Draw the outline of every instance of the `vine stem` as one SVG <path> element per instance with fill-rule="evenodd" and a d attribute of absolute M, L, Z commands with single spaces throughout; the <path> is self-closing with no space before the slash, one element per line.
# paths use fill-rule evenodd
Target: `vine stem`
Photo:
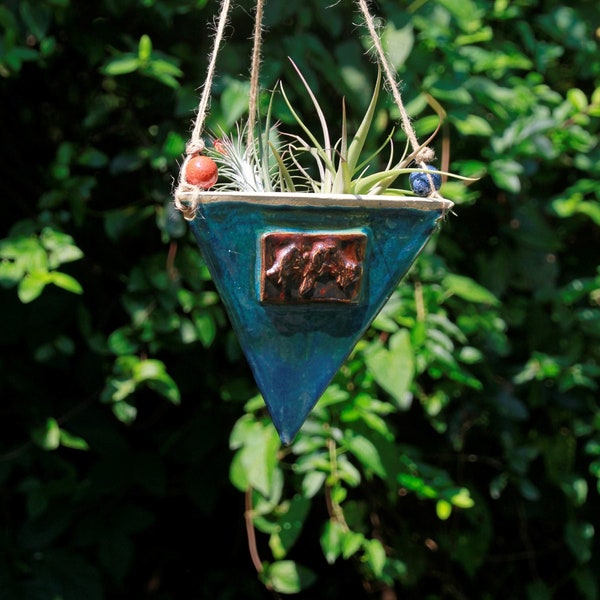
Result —
<path fill-rule="evenodd" d="M 246 491 L 245 496 L 245 514 L 244 512 L 245 519 L 249 550 L 252 562 L 257 572 L 260 573 L 263 571 L 263 566 L 258 553 L 256 541 L 256 537 L 253 522 L 252 490 L 250 486 Z"/>

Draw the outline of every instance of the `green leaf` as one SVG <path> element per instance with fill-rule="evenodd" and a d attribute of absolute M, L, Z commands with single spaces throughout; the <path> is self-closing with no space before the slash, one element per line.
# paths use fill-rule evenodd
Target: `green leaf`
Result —
<path fill-rule="evenodd" d="M 170 131 L 167 136 L 163 145 L 162 149 L 165 154 L 171 158 L 176 158 L 180 156 L 184 153 L 185 149 L 186 142 L 183 136 L 175 132 Z"/>
<path fill-rule="evenodd" d="M 388 349 L 379 342 L 372 343 L 365 351 L 365 361 L 368 368 L 372 373 L 375 380 L 381 387 L 393 397 L 399 407 L 405 409 L 411 404 L 411 398 L 408 393 L 414 374 L 414 357 L 410 339 L 410 334 L 407 330 L 403 329 L 392 335 Z"/>
<path fill-rule="evenodd" d="M 172 63 L 165 59 L 159 59 L 157 58 L 151 61 L 150 70 L 158 79 L 162 76 L 166 76 L 179 77 L 183 76 L 183 72 L 181 70 L 177 65 Z"/>
<path fill-rule="evenodd" d="M 143 74 L 153 78 L 165 85 L 174 89 L 180 88 L 180 83 L 175 78 L 183 74 L 180 69 L 165 61 L 156 60 L 142 70 Z"/>
<path fill-rule="evenodd" d="M 341 524 L 336 519 L 329 519 L 325 524 L 323 532 L 320 538 L 320 542 L 323 553 L 328 564 L 333 565 L 342 552 L 342 542 L 344 534 L 344 530 Z"/>
<path fill-rule="evenodd" d="M 571 552 L 579 564 L 585 564 L 592 558 L 592 546 L 595 533 L 595 529 L 593 525 L 586 521 L 577 521 L 571 518 L 565 525 L 565 540 Z"/>
<path fill-rule="evenodd" d="M 597 600 L 599 593 L 599 585 L 596 568 L 585 565 L 587 566 L 577 568 L 573 574 L 573 578 L 576 583 L 577 587 L 581 593 L 583 598 L 587 600 Z"/>
<path fill-rule="evenodd" d="M 140 37 L 138 48 L 138 55 L 139 61 L 143 63 L 148 61 L 151 57 L 152 53 L 152 43 L 150 37 L 145 34 Z"/>
<path fill-rule="evenodd" d="M 79 164 L 90 168 L 97 169 L 104 167 L 108 164 L 108 156 L 104 152 L 92 147 L 87 147 L 77 158 L 78 165 Z"/>
<path fill-rule="evenodd" d="M 419 476 L 408 473 L 398 473 L 397 478 L 399 485 L 413 491 L 423 497 L 428 498 L 435 498 L 439 495 L 437 490 L 430 485 L 428 485 L 424 478 Z"/>
<path fill-rule="evenodd" d="M 236 452 L 234 455 L 229 467 L 229 479 L 232 485 L 240 491 L 245 492 L 250 487 L 250 483 L 248 473 L 242 460 L 243 456 L 241 452 Z"/>
<path fill-rule="evenodd" d="M 137 416 L 137 408 L 131 404 L 125 401 L 118 401 L 113 404 L 112 409 L 114 414 L 119 421 L 126 425 L 130 424 L 134 422 Z"/>
<path fill-rule="evenodd" d="M 470 508 L 474 506 L 474 501 L 469 492 L 466 488 L 462 488 L 450 497 L 450 502 L 455 506 L 459 508 L 465 509 Z"/>
<path fill-rule="evenodd" d="M 366 540 L 363 534 L 357 532 L 349 531 L 344 531 L 342 539 L 342 555 L 344 559 L 348 559 L 358 552 L 365 543 Z"/>
<path fill-rule="evenodd" d="M 176 383 L 169 375 L 165 373 L 160 377 L 148 380 L 147 383 L 148 387 L 156 392 L 174 404 L 181 404 L 181 397 L 179 389 Z"/>
<path fill-rule="evenodd" d="M 277 561 L 267 566 L 261 577 L 274 591 L 283 594 L 295 594 L 311 586 L 317 579 L 316 574 L 311 570 L 292 561 Z"/>
<path fill-rule="evenodd" d="M 585 112 L 588 108 L 588 100 L 586 94 L 581 90 L 577 88 L 571 88 L 567 90 L 566 96 L 567 100 L 571 103 L 576 110 L 580 112 Z"/>
<path fill-rule="evenodd" d="M 302 481 L 302 492 L 305 497 L 310 498 L 314 497 L 323 487 L 326 481 L 327 476 L 326 473 L 320 472 L 310 472 L 305 475 Z"/>
<path fill-rule="evenodd" d="M 249 83 L 245 81 L 230 80 L 227 85 L 222 94 L 220 100 L 222 112 L 226 119 L 224 127 L 227 130 L 234 126 L 241 116 L 245 114 L 248 108 Z"/>
<path fill-rule="evenodd" d="M 519 163 L 515 161 L 506 159 L 497 159 L 488 164 L 489 173 L 499 187 L 511 193 L 519 193 L 521 190 L 521 184 L 520 177 L 523 171 L 523 166 Z"/>
<path fill-rule="evenodd" d="M 198 332 L 198 336 L 204 348 L 209 348 L 215 340 L 217 335 L 217 324 L 211 312 L 205 310 L 203 311 L 195 311 L 193 315 L 193 319 L 196 330 Z"/>
<path fill-rule="evenodd" d="M 296 542 L 301 533 L 307 516 L 311 506 L 310 500 L 296 493 L 291 500 L 286 503 L 286 508 L 282 510 L 278 520 L 279 530 L 279 537 L 284 556 L 288 553 Z"/>
<path fill-rule="evenodd" d="M 57 271 L 53 271 L 48 274 L 48 282 L 53 284 L 67 291 L 77 294 L 83 294 L 83 289 L 80 283 L 76 279 L 69 275 L 65 273 Z"/>
<path fill-rule="evenodd" d="M 137 56 L 130 54 L 124 54 L 116 58 L 110 60 L 101 70 L 103 74 L 111 76 L 117 76 L 131 73 L 136 71 L 140 66 L 140 62 Z"/>
<path fill-rule="evenodd" d="M 31 302 L 40 296 L 44 288 L 50 280 L 50 275 L 46 272 L 30 272 L 20 282 L 18 286 L 18 296 L 22 303 L 27 303 Z"/>
<path fill-rule="evenodd" d="M 572 502 L 574 506 L 584 506 L 588 498 L 588 484 L 586 479 L 579 477 L 566 477 L 564 481 L 561 483 L 561 487 L 564 491 L 566 495 Z"/>
<path fill-rule="evenodd" d="M 584 200 L 581 194 L 575 193 L 567 198 L 561 198 L 555 199 L 552 203 L 552 207 L 555 211 L 557 215 L 563 218 L 571 217 L 577 214 L 583 214 L 590 218 L 596 225 L 600 225 L 600 202 Z"/>
<path fill-rule="evenodd" d="M 478 349 L 472 346 L 465 346 L 460 349 L 459 354 L 459 360 L 464 363 L 469 364 L 474 364 L 478 363 L 482 361 L 484 357 L 483 353 Z"/>
<path fill-rule="evenodd" d="M 278 467 L 277 458 L 277 452 L 281 444 L 275 428 L 270 423 L 265 425 L 259 422 L 243 421 L 238 423 L 233 433 L 230 444 L 233 448 L 235 444 L 242 444 L 239 454 L 240 467 L 245 468 L 248 484 L 259 491 L 266 497 L 270 495 L 275 471 Z"/>
<path fill-rule="evenodd" d="M 0 254 L 0 286 L 8 288 L 17 285 L 25 275 L 25 270 L 23 265 L 19 262 L 8 259 L 3 259 Z"/>
<path fill-rule="evenodd" d="M 123 327 L 111 333 L 108 337 L 107 342 L 111 352 L 112 352 L 116 355 L 130 355 L 136 352 L 139 346 L 139 342 L 134 339 L 134 331 L 132 327 Z"/>
<path fill-rule="evenodd" d="M 381 73 L 379 69 L 377 78 L 369 105 L 359 126 L 351 142 L 347 152 L 347 165 L 350 177 L 353 177 L 356 173 L 357 165 L 367 139 L 368 134 L 370 130 L 375 113 L 381 85 Z M 344 192 L 349 191 L 345 188 Z"/>
<path fill-rule="evenodd" d="M 363 469 L 367 470 L 371 470 L 384 480 L 387 474 L 375 445 L 365 437 L 360 435 L 354 434 L 350 431 L 345 434 L 345 444 L 353 455 L 362 463 Z"/>
<path fill-rule="evenodd" d="M 63 429 L 60 429 L 60 445 L 69 448 L 77 450 L 88 450 L 89 446 L 86 440 L 81 437 L 75 435 L 68 432 Z"/>
<path fill-rule="evenodd" d="M 135 382 L 141 382 L 150 379 L 160 379 L 166 372 L 166 368 L 163 362 L 155 359 L 146 359 L 136 362 L 133 366 L 132 372 Z"/>
<path fill-rule="evenodd" d="M 414 43 L 414 31 L 413 27 L 410 23 L 399 28 L 396 27 L 392 21 L 388 21 L 386 24 L 381 36 L 381 39 L 389 59 L 396 70 L 401 70 L 410 54 Z"/>
<path fill-rule="evenodd" d="M 451 516 L 452 510 L 452 504 L 444 499 L 441 499 L 436 502 L 436 513 L 439 519 L 443 521 L 447 520 Z"/>
<path fill-rule="evenodd" d="M 132 379 L 135 384 L 145 383 L 149 387 L 175 404 L 179 404 L 181 399 L 179 390 L 177 384 L 166 371 L 166 367 L 163 362 L 155 359 L 136 360 L 131 365 L 131 375 Z"/>
<path fill-rule="evenodd" d="M 31 34 L 38 40 L 44 39 L 50 25 L 52 18 L 51 8 L 43 4 L 38 4 L 32 5 L 32 3 L 27 1 L 23 1 L 19 3 L 19 10 L 21 15 Z"/>
<path fill-rule="evenodd" d="M 45 423 L 31 432 L 31 437 L 35 443 L 45 450 L 56 450 L 60 445 L 61 431 L 57 421 L 53 418 L 48 418 Z"/>
<path fill-rule="evenodd" d="M 455 295 L 470 302 L 486 304 L 497 307 L 500 303 L 493 293 L 471 279 L 465 276 L 454 274 L 447 274 L 444 278 L 442 283 L 450 295 Z"/>
<path fill-rule="evenodd" d="M 364 542 L 365 557 L 375 577 L 381 577 L 387 558 L 385 549 L 382 544 L 378 539 L 371 539 Z"/>
<path fill-rule="evenodd" d="M 452 122 L 461 135 L 468 136 L 470 135 L 488 137 L 492 135 L 494 131 L 488 120 L 485 119 L 477 115 L 470 114 L 461 119 L 453 119 Z"/>

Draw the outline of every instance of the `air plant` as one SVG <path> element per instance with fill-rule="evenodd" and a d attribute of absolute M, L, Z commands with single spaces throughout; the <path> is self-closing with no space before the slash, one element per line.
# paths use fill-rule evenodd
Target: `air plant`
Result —
<path fill-rule="evenodd" d="M 220 177 L 215 189 L 223 191 L 262 192 L 309 192 L 321 194 L 382 195 L 429 195 L 433 189 L 439 189 L 442 175 L 467 179 L 451 173 L 444 173 L 432 167 L 410 167 L 419 149 L 409 152 L 408 142 L 400 158 L 394 158 L 393 130 L 376 151 L 365 159 L 361 159 L 376 111 L 382 77 L 379 71 L 373 93 L 366 111 L 356 132 L 350 140 L 348 133 L 345 102 L 342 102 L 341 137 L 333 144 L 325 115 L 315 95 L 296 64 L 290 60 L 309 96 L 318 118 L 321 129 L 320 140 L 303 121 L 287 96 L 283 84 L 279 83 L 279 90 L 291 114 L 304 135 L 281 132 L 278 124 L 272 124 L 272 95 L 263 127 L 253 136 L 248 136 L 247 124 L 239 124 L 234 135 L 222 134 L 214 139 L 209 155 L 218 163 Z M 369 172 L 374 161 L 387 147 L 389 154 L 385 168 L 375 172 Z M 412 190 L 393 188 L 394 183 L 402 174 L 411 174 L 410 183 Z M 429 144 L 439 130 L 439 126 L 423 146 Z"/>

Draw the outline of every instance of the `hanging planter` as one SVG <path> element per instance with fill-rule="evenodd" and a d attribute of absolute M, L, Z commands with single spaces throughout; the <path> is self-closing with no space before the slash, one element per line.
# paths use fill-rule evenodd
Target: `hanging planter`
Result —
<path fill-rule="evenodd" d="M 217 35 L 200 106 L 175 195 L 175 204 L 188 220 L 283 444 L 290 444 L 329 383 L 454 204 L 438 195 L 442 173 L 430 165 L 434 152 L 418 143 L 364 0 L 357 0 L 377 51 L 379 72 L 371 101 L 356 133 L 349 138 L 344 105 L 342 109 L 341 138 L 334 143 L 323 111 L 303 75 L 292 62 L 319 117 L 320 133 L 314 134 L 300 118 L 281 85 L 277 93 L 281 93 L 302 134 L 287 134 L 271 124 L 271 108 L 262 120 L 257 115 L 258 77 L 263 1 L 257 2 L 248 121 L 231 134 L 224 132 L 210 140 L 202 134 L 214 66 L 229 8 L 229 0 L 223 0 Z M 400 112 L 409 143 L 401 157 L 396 160 L 391 136 L 375 155 L 363 160 L 363 149 L 374 118 L 382 77 L 386 78 Z M 371 166 L 383 151 L 388 153 L 387 168 L 375 172 Z M 410 190 L 393 187 L 398 180 L 408 181 Z"/>

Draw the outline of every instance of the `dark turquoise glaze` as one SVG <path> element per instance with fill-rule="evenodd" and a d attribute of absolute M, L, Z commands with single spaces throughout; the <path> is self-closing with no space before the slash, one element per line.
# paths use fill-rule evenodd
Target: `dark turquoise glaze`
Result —
<path fill-rule="evenodd" d="M 219 200 L 200 203 L 195 219 L 190 224 L 281 440 L 285 444 L 291 443 L 310 412 L 342 364 L 390 296 L 427 242 L 452 203 L 448 201 L 426 201 L 400 200 L 376 202 L 346 196 L 338 205 L 334 200 L 323 206 L 280 198 L 270 202 L 261 202 L 254 198 L 235 197 L 231 200 L 219 196 Z M 313 302 L 298 304 L 265 304 L 260 297 L 261 275 L 261 236 L 274 232 L 294 232 L 314 234 L 365 234 L 367 238 L 360 291 L 353 303 Z"/>

